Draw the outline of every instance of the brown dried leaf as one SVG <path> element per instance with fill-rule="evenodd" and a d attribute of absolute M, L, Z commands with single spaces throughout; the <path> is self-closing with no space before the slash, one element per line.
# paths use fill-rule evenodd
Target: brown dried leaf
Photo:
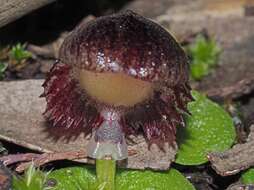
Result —
<path fill-rule="evenodd" d="M 251 129 L 250 134 L 248 138 L 246 143 L 242 144 L 238 144 L 234 146 L 231 149 L 221 153 L 216 152 L 208 154 L 208 158 L 211 163 L 211 165 L 215 171 L 219 174 L 223 176 L 232 175 L 237 173 L 252 166 L 254 166 L 254 125 L 253 125 L 249 128 Z"/>
<path fill-rule="evenodd" d="M 44 153 L 78 151 L 85 151 L 88 143 L 88 139 L 80 136 L 74 141 L 67 144 L 61 141 L 54 142 L 45 131 L 45 121 L 42 115 L 45 108 L 45 99 L 39 97 L 43 90 L 41 86 L 43 82 L 42 80 L 24 80 L 26 81 L 0 82 L 0 87 L 1 91 L 0 98 L 0 139 L 10 142 Z M 152 168 L 154 169 L 163 170 L 168 169 L 175 156 L 177 148 L 167 147 L 165 153 L 160 150 L 156 147 L 151 148 L 151 153 L 148 149 L 148 146 L 145 140 L 142 136 L 140 136 L 133 139 L 137 143 L 128 146 L 129 156 L 128 160 L 119 164 L 123 167 L 138 169 Z M 93 160 L 85 158 L 81 162 L 91 163 Z"/>
<path fill-rule="evenodd" d="M 254 188 L 254 185 L 244 185 L 240 183 L 235 183 L 237 184 L 233 184 L 229 186 L 226 190 L 250 190 Z"/>

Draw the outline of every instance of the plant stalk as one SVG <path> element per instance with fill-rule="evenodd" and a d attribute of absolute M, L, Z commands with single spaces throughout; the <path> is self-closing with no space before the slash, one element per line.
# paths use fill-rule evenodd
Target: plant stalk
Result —
<path fill-rule="evenodd" d="M 98 190 L 115 190 L 115 181 L 116 165 L 116 161 L 111 159 L 97 159 L 96 162 L 96 169 L 98 188 L 99 186 Z"/>

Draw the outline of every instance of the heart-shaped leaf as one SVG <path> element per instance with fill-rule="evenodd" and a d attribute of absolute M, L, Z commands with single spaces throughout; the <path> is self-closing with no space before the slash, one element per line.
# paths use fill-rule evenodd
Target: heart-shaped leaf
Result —
<path fill-rule="evenodd" d="M 194 97 L 195 101 L 188 103 L 188 109 L 192 115 L 186 117 L 186 128 L 178 128 L 177 135 L 177 140 L 179 148 L 175 162 L 179 164 L 186 165 L 198 165 L 207 162 L 207 153 L 215 151 L 223 151 L 230 148 L 235 140 L 236 134 L 232 119 L 226 111 L 218 105 L 196 91 L 192 91 L 192 96 Z"/>

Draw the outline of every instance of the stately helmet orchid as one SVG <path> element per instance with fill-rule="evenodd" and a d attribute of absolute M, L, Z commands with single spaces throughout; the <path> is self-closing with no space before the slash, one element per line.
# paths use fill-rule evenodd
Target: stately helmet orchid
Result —
<path fill-rule="evenodd" d="M 187 112 L 186 105 L 192 99 L 188 82 L 188 63 L 185 53 L 172 36 L 164 29 L 157 24 L 130 11 L 108 16 L 104 16 L 79 26 L 64 40 L 59 53 L 59 60 L 51 70 L 44 84 L 44 95 L 48 104 L 44 115 L 52 122 L 54 127 L 49 129 L 56 135 L 68 137 L 76 136 L 81 133 L 92 135 L 88 149 L 89 155 L 94 158 L 102 158 L 106 156 L 110 156 L 117 160 L 125 159 L 127 155 L 127 147 L 124 139 L 130 135 L 142 133 L 145 137 L 149 145 L 154 143 L 161 147 L 166 143 L 173 144 L 175 139 L 177 125 L 184 125 L 183 114 Z"/>

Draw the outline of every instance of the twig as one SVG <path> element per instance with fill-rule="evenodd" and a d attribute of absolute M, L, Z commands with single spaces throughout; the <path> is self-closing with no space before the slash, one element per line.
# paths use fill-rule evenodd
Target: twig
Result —
<path fill-rule="evenodd" d="M 0 134 L 0 139 L 6 141 L 10 143 L 17 144 L 17 145 L 25 147 L 35 151 L 46 153 L 50 153 L 53 152 L 53 151 L 46 148 L 43 148 L 39 146 L 20 140 L 16 140 L 18 139 L 8 137 L 4 135 Z"/>
<path fill-rule="evenodd" d="M 85 151 L 74 151 L 72 152 L 51 153 L 45 153 L 41 155 L 37 158 L 32 161 L 34 165 L 34 166 L 39 167 L 45 164 L 53 161 L 62 160 L 75 160 L 80 159 L 87 158 L 87 155 Z M 16 169 L 17 172 L 22 172 L 31 165 L 31 162 L 27 162 L 25 163 L 21 163 Z"/>
<path fill-rule="evenodd" d="M 238 144 L 236 145 L 232 148 L 231 149 L 221 153 L 216 153 L 218 152 L 208 154 L 208 158 L 211 163 L 212 168 L 219 174 L 223 176 L 232 175 L 237 173 L 252 166 L 254 166 L 254 125 L 253 125 L 249 128 L 251 129 L 250 134 L 248 138 L 246 143 L 242 144 Z"/>
<path fill-rule="evenodd" d="M 250 184 L 251 185 L 246 185 L 239 183 L 235 183 L 237 184 L 233 184 L 229 186 L 226 190 L 249 190 L 253 189 L 254 185 Z"/>
<path fill-rule="evenodd" d="M 39 56 L 46 57 L 44 58 L 56 59 L 55 54 L 53 48 L 51 48 L 47 46 L 48 47 L 43 47 L 35 45 L 30 44 L 27 46 L 27 50 L 30 51 L 36 55 Z"/>
<path fill-rule="evenodd" d="M 11 22 L 16 20 L 26 14 L 34 10 L 44 6 L 55 1 L 56 0 L 0 0 L 0 28 L 5 25 Z"/>
<path fill-rule="evenodd" d="M 236 83 L 232 85 L 223 87 L 221 88 L 217 88 L 211 89 L 206 92 L 209 97 L 217 99 L 224 99 L 228 98 L 235 99 L 247 94 L 254 90 L 254 75 L 251 76 L 251 77 L 243 79 Z"/>
<path fill-rule="evenodd" d="M 0 156 L 0 161 L 2 161 L 5 166 L 8 166 L 19 162 L 30 161 L 39 157 L 42 154 L 29 153 L 25 153 L 27 154 L 17 154 L 9 155 L 1 157 Z"/>
<path fill-rule="evenodd" d="M 36 167 L 37 167 L 53 161 L 62 160 L 75 160 L 87 158 L 87 155 L 85 151 L 72 151 L 68 152 L 51 153 L 37 154 L 33 153 L 19 154 L 5 156 L 0 158 L 0 162 L 1 160 L 5 166 L 11 165 L 16 163 L 25 162 L 20 164 L 19 164 L 17 168 L 16 169 L 17 172 L 21 172 L 28 168 L 32 161 Z"/>

